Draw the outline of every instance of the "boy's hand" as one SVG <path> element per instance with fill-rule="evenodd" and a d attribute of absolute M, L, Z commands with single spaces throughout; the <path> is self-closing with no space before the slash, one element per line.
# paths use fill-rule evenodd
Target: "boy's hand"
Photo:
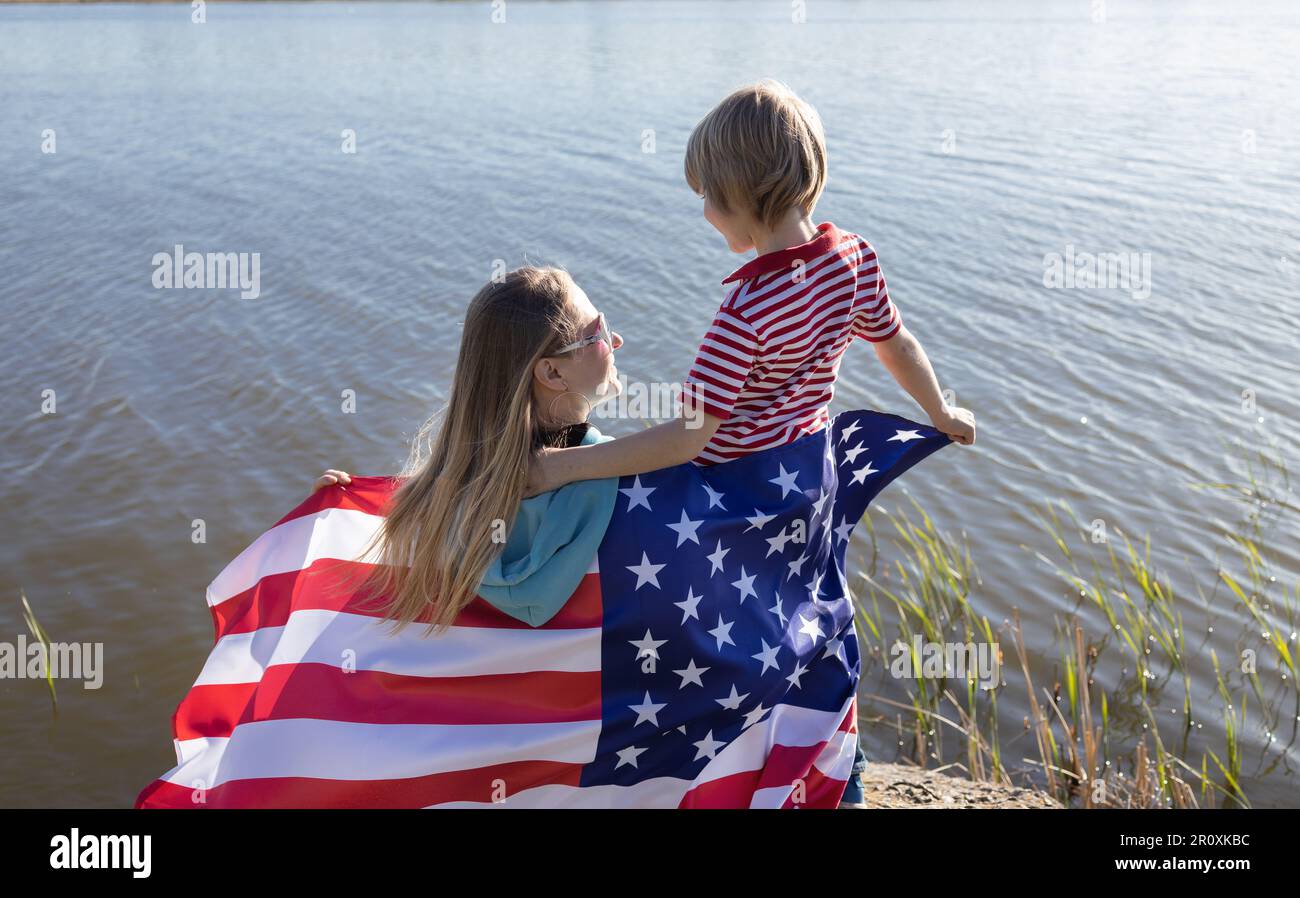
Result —
<path fill-rule="evenodd" d="M 937 415 L 930 416 L 934 427 L 947 435 L 956 442 L 966 445 L 974 444 L 976 433 L 975 418 L 973 413 L 967 409 L 949 406 L 945 406 Z"/>
<path fill-rule="evenodd" d="M 333 485 L 337 483 L 345 486 L 350 484 L 351 478 L 349 474 L 340 470 L 328 469 L 315 482 L 312 488 L 312 493 L 324 487 Z"/>

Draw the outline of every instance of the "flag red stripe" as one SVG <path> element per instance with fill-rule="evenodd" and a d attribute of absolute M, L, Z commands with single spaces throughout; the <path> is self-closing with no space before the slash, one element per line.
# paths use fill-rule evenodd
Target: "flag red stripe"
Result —
<path fill-rule="evenodd" d="M 805 784 L 804 802 L 797 807 L 812 809 L 836 809 L 841 800 L 847 784 L 847 780 L 833 779 L 814 767 L 804 778 Z M 790 809 L 795 807 L 792 794 L 782 805 L 782 809 Z"/>
<path fill-rule="evenodd" d="M 754 792 L 758 787 L 760 771 L 752 770 L 733 774 L 706 782 L 694 787 L 684 795 L 678 807 L 684 809 L 724 809 L 749 808 Z"/>
<path fill-rule="evenodd" d="M 387 510 L 387 504 L 397 482 L 394 478 L 382 476 L 355 476 L 348 487 L 335 486 L 322 488 L 313 492 L 310 496 L 277 522 L 275 526 L 331 508 L 356 510 L 383 517 Z"/>
<path fill-rule="evenodd" d="M 790 747 L 779 745 L 773 746 L 767 758 L 756 788 L 791 787 L 798 779 L 807 782 L 811 773 L 816 771 L 814 763 L 828 744 L 826 740 L 813 745 Z"/>
<path fill-rule="evenodd" d="M 216 639 L 232 634 L 285 625 L 291 612 L 310 609 L 339 611 L 377 618 L 384 617 L 377 601 L 366 601 L 339 584 L 355 584 L 371 565 L 322 558 L 305 569 L 267 575 L 251 588 L 212 607 Z M 585 575 L 570 599 L 555 616 L 540 627 L 532 627 L 477 598 L 461 612 L 455 622 L 457 627 L 482 627 L 502 629 L 583 629 L 600 627 L 602 614 L 598 573 Z M 428 617 L 418 618 L 415 627 L 427 623 Z"/>
<path fill-rule="evenodd" d="M 696 809 L 713 808 L 749 808 L 755 792 L 763 788 L 791 787 L 799 778 L 809 783 L 813 773 L 817 773 L 814 762 L 826 745 L 825 741 L 812 745 L 794 746 L 772 745 L 762 769 L 739 772 L 705 782 L 695 786 L 684 795 L 679 807 Z"/>
<path fill-rule="evenodd" d="M 417 677 L 370 670 L 348 672 L 334 666 L 314 663 L 272 665 L 265 670 L 260 683 L 197 685 L 183 699 L 174 721 L 176 739 L 230 736 L 236 725 L 265 720 L 303 718 L 378 724 L 528 724 L 601 719 L 601 672 L 544 671 L 467 677 Z"/>
<path fill-rule="evenodd" d="M 537 786 L 552 784 L 578 786 L 583 765 L 548 761 L 525 761 L 403 779 L 363 781 L 294 777 L 234 780 L 206 790 L 202 804 L 194 801 L 195 790 L 186 785 L 156 780 L 142 791 L 135 804 L 136 808 L 218 808 L 222 807 L 293 808 L 350 808 L 373 807 L 419 808 L 434 804 L 462 801 L 491 802 L 497 795 L 494 790 L 505 789 L 507 806 L 509 796 Z"/>

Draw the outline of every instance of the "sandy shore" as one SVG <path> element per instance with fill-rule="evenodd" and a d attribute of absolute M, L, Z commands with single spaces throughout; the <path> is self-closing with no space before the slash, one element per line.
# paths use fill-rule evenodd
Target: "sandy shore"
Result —
<path fill-rule="evenodd" d="M 865 802 L 869 808 L 1016 808 L 1061 809 L 1060 805 L 1048 794 L 1030 789 L 978 782 L 898 764 L 888 764 L 869 761 L 863 774 Z"/>

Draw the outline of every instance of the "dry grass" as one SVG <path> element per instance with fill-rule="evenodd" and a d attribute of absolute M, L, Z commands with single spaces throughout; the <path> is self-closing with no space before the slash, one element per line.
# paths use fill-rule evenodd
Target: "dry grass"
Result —
<path fill-rule="evenodd" d="M 892 715 L 904 758 L 922 767 L 959 768 L 974 780 L 1040 787 L 1067 806 L 1140 808 L 1250 806 L 1242 784 L 1243 731 L 1263 725 L 1271 739 L 1288 725 L 1293 745 L 1300 706 L 1295 645 L 1300 586 L 1288 590 L 1273 577 L 1264 539 L 1264 512 L 1291 513 L 1289 480 L 1280 459 L 1261 455 L 1241 485 L 1193 484 L 1197 488 L 1223 490 L 1253 510 L 1239 530 L 1222 534 L 1234 557 L 1214 573 L 1210 592 L 1195 590 L 1204 611 L 1225 596 L 1231 604 L 1220 612 L 1243 627 L 1229 647 L 1229 633 L 1210 634 L 1197 651 L 1207 653 L 1216 677 L 1212 687 L 1192 682 L 1181 610 L 1192 602 L 1153 566 L 1149 538 L 1137 545 L 1122 531 L 1096 539 L 1094 525 L 1083 526 L 1065 503 L 1047 504 L 1038 515 L 1049 550 L 1027 549 L 1077 592 L 1079 604 L 1093 606 L 1107 622 L 1107 634 L 1087 634 L 1077 612 L 1057 624 L 1053 643 L 1046 652 L 1026 650 L 1018 608 L 996 633 L 972 601 L 983 587 L 965 542 L 939 532 L 923 509 L 885 514 L 890 524 L 888 577 L 877 573 L 878 536 L 868 515 L 871 552 L 857 619 L 865 675 L 876 662 L 888 669 L 891 647 L 919 635 L 925 643 L 998 643 L 1007 635 L 1017 654 L 1017 670 L 1000 665 L 1000 684 L 981 689 L 974 676 L 898 678 L 905 700 L 872 694 L 864 698 Z M 1004 739 L 999 729 L 998 695 L 1012 677 L 1021 681 L 1029 712 L 1018 732 Z M 1157 714 L 1154 708 L 1171 685 L 1180 690 L 1180 714 Z M 1047 666 L 1047 657 L 1054 657 L 1057 678 L 1050 689 L 1035 684 L 1030 670 Z M 1211 638 L 1227 651 L 1256 660 L 1254 665 L 1222 667 Z M 1111 712 L 1117 700 L 1141 725 L 1117 726 Z M 1186 760 L 1194 726 L 1202 748 L 1195 764 Z M 1206 742 L 1203 728 L 1221 721 L 1219 739 Z M 1029 756 L 1008 760 L 1010 748 L 1032 744 Z M 1099 669 L 1115 685 L 1109 693 L 1096 682 Z M 1267 669 L 1269 687 L 1259 674 Z"/>

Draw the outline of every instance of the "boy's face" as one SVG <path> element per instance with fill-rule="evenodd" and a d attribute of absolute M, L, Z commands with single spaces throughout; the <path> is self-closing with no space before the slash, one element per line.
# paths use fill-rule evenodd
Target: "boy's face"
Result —
<path fill-rule="evenodd" d="M 754 248 L 753 223 L 750 216 L 736 212 L 726 213 L 715 207 L 706 195 L 704 199 L 703 214 L 707 221 L 724 236 L 731 251 L 735 253 L 746 253 Z"/>

